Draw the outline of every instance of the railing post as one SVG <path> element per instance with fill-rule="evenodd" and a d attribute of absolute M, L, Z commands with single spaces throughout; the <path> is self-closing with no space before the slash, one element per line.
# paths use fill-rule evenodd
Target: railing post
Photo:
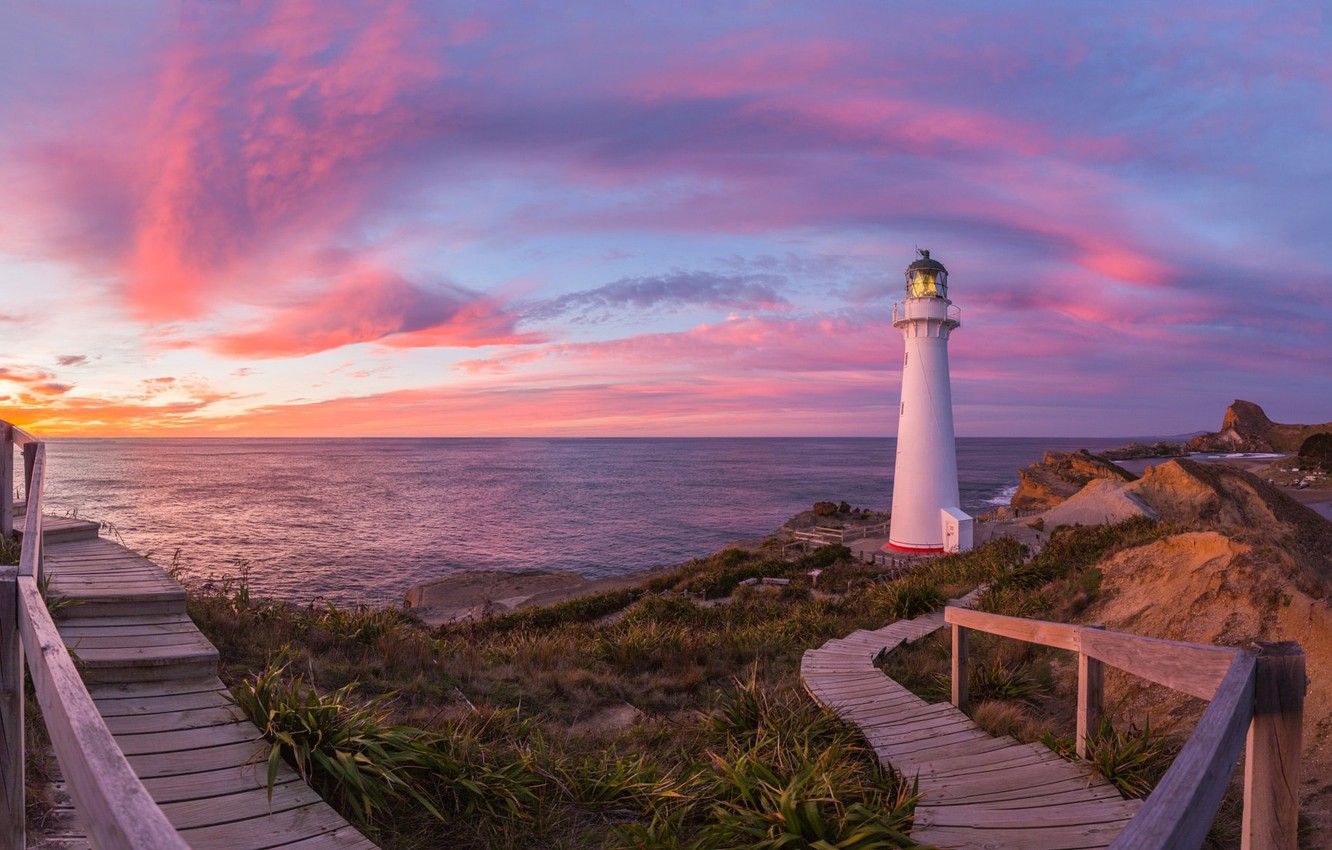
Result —
<path fill-rule="evenodd" d="M 1259 643 L 1255 674 L 1254 712 L 1247 736 L 1241 850 L 1297 850 L 1297 837 L 1303 705 L 1306 686 L 1305 653 L 1295 642 Z"/>
<path fill-rule="evenodd" d="M 1104 675 L 1104 664 L 1099 660 L 1089 656 L 1084 652 L 1078 651 L 1078 683 L 1075 749 L 1078 757 L 1085 759 L 1087 755 L 1087 739 L 1096 733 L 1103 711 Z M 1104 629 L 1104 625 L 1089 625 L 1084 628 Z"/>
<path fill-rule="evenodd" d="M 26 501 L 31 491 L 33 474 L 37 447 L 37 443 L 31 442 L 23 445 L 24 471 L 24 496 Z"/>
<path fill-rule="evenodd" d="M 21 848 L 25 846 L 25 817 L 24 686 L 23 654 L 18 621 L 18 596 L 17 567 L 0 565 L 0 848 Z"/>
<path fill-rule="evenodd" d="M 968 657 L 969 647 L 969 629 L 953 623 L 952 628 L 952 654 L 951 665 L 952 687 L 952 704 L 962 711 L 967 711 L 968 705 L 969 661 Z"/>
<path fill-rule="evenodd" d="M 13 500 L 14 496 L 13 463 L 13 426 L 3 423 L 3 448 L 0 454 L 0 519 L 0 533 L 7 537 L 11 535 L 14 527 L 13 520 Z"/>

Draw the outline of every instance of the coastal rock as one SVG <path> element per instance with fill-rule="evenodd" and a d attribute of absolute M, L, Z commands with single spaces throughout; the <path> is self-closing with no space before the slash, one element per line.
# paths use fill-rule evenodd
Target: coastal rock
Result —
<path fill-rule="evenodd" d="M 415 585 L 408 590 L 404 599 L 404 607 L 416 613 L 428 622 L 445 622 L 474 619 L 515 609 L 530 604 L 540 604 L 560 598 L 589 584 L 589 580 L 576 573 L 552 572 L 513 572 L 493 570 L 475 570 L 457 573 Z"/>
<path fill-rule="evenodd" d="M 1061 525 L 1093 525 L 1118 523 L 1135 517 L 1146 517 L 1154 520 L 1159 519 L 1157 512 L 1134 493 L 1127 491 L 1130 486 L 1128 482 L 1099 478 L 1090 481 L 1080 490 L 1066 500 L 1052 508 L 1043 515 L 1045 528 L 1054 528 Z"/>
<path fill-rule="evenodd" d="M 1093 479 L 1107 479 L 1113 481 L 1133 481 L 1134 476 L 1106 459 L 1085 450 L 1074 452 L 1046 451 L 1042 460 L 1019 471 L 1020 483 L 1010 503 L 1014 509 L 1048 509 L 1062 502 L 1080 490 Z"/>
<path fill-rule="evenodd" d="M 1194 437 L 1187 445 L 1188 450 L 1194 452 L 1296 452 L 1308 437 L 1318 433 L 1332 433 L 1332 422 L 1319 424 L 1289 424 L 1273 422 L 1259 405 L 1245 400 L 1235 400 L 1226 408 L 1220 431 Z"/>
<path fill-rule="evenodd" d="M 1101 457 L 1113 461 L 1186 456 L 1190 452 L 1185 444 L 1162 441 L 1152 444 L 1145 444 L 1135 443 L 1101 452 Z"/>

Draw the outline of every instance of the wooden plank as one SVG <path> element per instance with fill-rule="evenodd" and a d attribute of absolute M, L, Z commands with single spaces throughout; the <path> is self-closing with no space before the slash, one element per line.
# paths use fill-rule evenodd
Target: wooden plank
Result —
<path fill-rule="evenodd" d="M 913 766 L 922 766 L 935 758 L 948 757 L 963 754 L 981 753 L 1002 748 L 1015 742 L 1011 739 L 991 738 L 987 740 L 981 739 L 970 739 L 959 743 L 945 744 L 911 753 L 895 753 L 894 757 L 901 759 L 905 762 L 909 762 Z"/>
<path fill-rule="evenodd" d="M 247 821 L 241 826 L 261 836 L 267 828 L 269 815 L 324 804 L 320 795 L 303 782 L 291 782 L 274 787 L 271 801 L 266 787 L 252 789 L 200 799 L 165 804 L 161 807 L 174 827 L 183 831 L 238 821 Z"/>
<path fill-rule="evenodd" d="M 296 840 L 324 834 L 347 826 L 347 822 L 324 802 L 247 820 L 183 830 L 181 834 L 193 850 L 263 850 L 284 845 Z"/>
<path fill-rule="evenodd" d="M 227 691 L 220 679 L 215 674 L 188 679 L 182 678 L 164 682 L 101 683 L 89 685 L 89 692 L 99 705 L 104 701 L 119 699 L 136 699 L 177 696 L 185 694 L 209 691 Z"/>
<path fill-rule="evenodd" d="M 968 655 L 969 651 L 969 629 L 955 623 L 951 625 L 952 641 L 951 668 L 951 703 L 963 712 L 968 709 L 969 667 Z"/>
<path fill-rule="evenodd" d="M 14 447 L 12 426 L 5 423 L 0 425 L 0 461 L 0 533 L 9 538 L 13 533 L 15 516 L 14 507 Z"/>
<path fill-rule="evenodd" d="M 945 609 L 945 622 L 954 625 L 959 625 L 992 634 L 1067 650 L 1078 650 L 1078 626 L 1006 616 L 950 606 Z"/>
<path fill-rule="evenodd" d="M 137 628 L 158 625 L 187 625 L 192 629 L 198 629 L 184 613 L 168 614 L 144 614 L 122 617 L 83 617 L 76 609 L 70 612 L 70 616 L 61 618 L 59 627 L 62 632 L 68 628 L 87 628 L 100 629 L 123 628 Z"/>
<path fill-rule="evenodd" d="M 23 649 L 18 620 L 18 574 L 16 566 L 0 566 L 0 846 L 18 848 L 25 846 L 25 764 L 24 715 L 25 711 Z"/>
<path fill-rule="evenodd" d="M 99 847 L 132 850 L 143 848 L 185 850 L 186 846 L 144 788 L 97 712 L 49 615 L 34 578 L 26 575 L 19 579 L 19 620 L 33 685 L 59 763 L 86 825 Z M 42 456 L 39 446 L 34 487 L 40 482 Z"/>
<path fill-rule="evenodd" d="M 1009 794 L 997 791 L 985 798 L 983 805 L 987 808 L 997 810 L 1033 810 L 1055 805 L 1102 801 L 1125 805 L 1131 810 L 1130 818 L 1139 810 L 1141 801 L 1137 800 L 1125 800 L 1112 786 L 1107 788 L 1100 787 L 1090 788 L 1071 788 L 1064 790 L 1050 790 L 1042 789 L 1040 795 L 1035 797 L 1023 796 L 1027 791 L 1020 791 Z M 946 801 L 937 801 L 934 805 L 944 805 Z"/>
<path fill-rule="evenodd" d="M 1121 828 L 1121 824 L 1102 824 L 1094 826 L 1070 826 L 1003 830 L 1002 835 L 1004 845 L 995 844 L 996 831 L 992 829 L 955 826 L 925 828 L 913 830 L 912 838 L 928 845 L 973 850 L 993 850 L 997 847 L 1007 847 L 1016 850 L 1099 850 L 1110 845 Z"/>
<path fill-rule="evenodd" d="M 1015 745 L 1001 749 L 974 755 L 970 754 L 950 759 L 931 760 L 928 771 L 922 770 L 922 777 L 928 776 L 931 782 L 956 777 L 982 774 L 986 772 L 1008 769 L 1026 764 L 1047 763 L 1053 760 L 1060 760 L 1058 756 L 1048 752 L 1044 755 L 1037 753 L 1022 745 Z"/>
<path fill-rule="evenodd" d="M 34 455 L 34 470 L 27 503 L 30 510 L 25 511 L 23 530 L 24 540 L 21 550 L 18 571 L 20 577 L 32 577 L 37 575 L 38 566 L 42 563 L 42 549 L 43 545 L 42 528 L 43 517 L 41 512 L 44 491 L 45 445 L 38 442 Z"/>
<path fill-rule="evenodd" d="M 239 708 L 229 703 L 202 707 L 152 713 L 142 713 L 119 716 L 103 717 L 114 736 L 152 734 L 211 726 L 243 720 L 245 716 Z"/>
<path fill-rule="evenodd" d="M 1097 629 L 1084 629 L 1081 634 L 1081 651 L 1109 665 L 1148 680 L 1203 699 L 1212 699 L 1234 660 L 1241 650 L 1229 647 L 1203 646 Z"/>
<path fill-rule="evenodd" d="M 124 635 L 69 635 L 62 629 L 61 634 L 68 648 L 79 652 L 93 649 L 100 650 L 132 649 L 146 651 L 156 648 L 180 646 L 193 646 L 201 648 L 212 648 L 199 632 L 176 632 Z"/>
<path fill-rule="evenodd" d="M 145 778 L 174 776 L 212 771 L 227 768 L 235 769 L 240 768 L 250 769 L 258 767 L 258 763 L 267 758 L 270 748 L 267 744 L 251 743 L 241 743 L 188 752 L 159 753 L 126 757 L 139 776 Z"/>
<path fill-rule="evenodd" d="M 1207 834 L 1235 766 L 1253 710 L 1255 659 L 1251 654 L 1243 653 L 1237 656 L 1194 731 L 1141 810 L 1111 845 L 1118 850 L 1165 847 L 1198 847 Z"/>
<path fill-rule="evenodd" d="M 882 749 L 898 755 L 908 756 L 914 753 L 923 752 L 956 744 L 991 739 L 988 735 L 977 728 L 976 730 L 965 730 L 937 736 L 933 736 L 919 741 L 914 740 L 898 745 L 882 745 Z M 880 746 L 876 745 L 876 750 L 880 750 Z"/>
<path fill-rule="evenodd" d="M 181 752 L 196 752 L 215 747 L 262 741 L 262 737 L 257 727 L 247 720 L 241 721 L 233 720 L 223 724 L 190 728 L 158 731 L 150 734 L 117 735 L 116 740 L 122 752 L 127 756 L 132 756 Z"/>
<path fill-rule="evenodd" d="M 1254 711 L 1247 735 L 1244 782 L 1244 807 L 1241 850 L 1297 850 L 1298 838 L 1300 765 L 1304 695 L 1307 685 L 1305 654 L 1296 642 L 1260 643 L 1256 661 Z"/>
<path fill-rule="evenodd" d="M 225 691 L 196 691 L 198 692 L 149 697 L 125 698 L 94 701 L 104 718 L 110 723 L 113 719 L 123 717 L 150 717 L 164 713 L 170 714 L 178 712 L 227 706 L 231 704 Z"/>
<path fill-rule="evenodd" d="M 1087 758 L 1088 740 L 1091 735 L 1095 734 L 1100 724 L 1103 706 L 1104 678 L 1104 663 L 1082 651 L 1078 652 L 1078 666 L 1075 744 L 1075 751 L 1078 757 L 1083 759 Z M 1103 626 L 1091 625 L 1086 628 L 1103 629 Z"/>
<path fill-rule="evenodd" d="M 282 845 L 283 850 L 378 850 L 377 846 L 367 839 L 353 827 L 347 826 L 322 835 Z"/>
<path fill-rule="evenodd" d="M 987 806 L 962 806 L 933 808 L 917 817 L 919 826 L 965 826 L 981 828 L 1006 829 L 1038 827 L 1091 825 L 1124 822 L 1133 816 L 1136 808 L 1121 801 L 1089 801 L 1082 803 L 1066 803 L 1035 809 L 992 808 Z"/>

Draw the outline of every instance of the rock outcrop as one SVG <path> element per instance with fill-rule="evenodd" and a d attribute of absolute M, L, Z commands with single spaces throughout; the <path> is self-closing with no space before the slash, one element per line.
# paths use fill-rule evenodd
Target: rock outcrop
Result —
<path fill-rule="evenodd" d="M 1308 437 L 1318 433 L 1332 433 L 1332 422 L 1314 425 L 1274 423 L 1259 405 L 1245 400 L 1235 400 L 1226 409 L 1220 431 L 1196 436 L 1188 442 L 1187 449 L 1193 452 L 1296 452 Z"/>
<path fill-rule="evenodd" d="M 1152 444 L 1133 443 L 1120 447 L 1101 452 L 1101 456 L 1112 461 L 1186 456 L 1189 452 L 1185 444 L 1162 441 Z"/>
<path fill-rule="evenodd" d="M 1135 476 L 1104 458 L 1084 450 L 1074 452 L 1046 451 L 1042 460 L 1019 471 L 1020 483 L 1010 503 L 1014 509 L 1048 509 L 1072 496 L 1094 479 L 1107 479 L 1113 481 L 1133 481 Z"/>

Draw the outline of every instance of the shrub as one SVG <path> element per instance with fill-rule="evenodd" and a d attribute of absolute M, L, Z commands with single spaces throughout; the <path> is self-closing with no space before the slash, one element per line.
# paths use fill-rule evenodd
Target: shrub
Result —
<path fill-rule="evenodd" d="M 739 847 L 769 848 L 836 847 L 851 850 L 916 846 L 906 834 L 918 795 L 917 786 L 880 767 L 872 752 L 864 748 L 855 729 L 793 691 L 772 693 L 759 684 L 753 669 L 747 680 L 735 680 L 732 692 L 724 696 L 709 716 L 710 737 L 716 743 L 699 778 L 699 800 L 711 800 L 695 847 L 704 850 Z"/>
<path fill-rule="evenodd" d="M 272 793 L 280 763 L 284 759 L 327 799 L 358 824 L 367 828 L 410 798 L 436 817 L 442 817 L 436 806 L 419 791 L 419 784 L 431 768 L 425 737 L 417 730 L 387 724 L 387 712 L 381 702 L 353 703 L 350 686 L 321 695 L 300 676 L 288 677 L 286 665 L 279 663 L 243 681 L 233 691 L 234 701 L 271 743 L 267 765 L 269 794 Z"/>
<path fill-rule="evenodd" d="M 851 549 L 841 544 L 828 544 L 820 547 L 800 559 L 799 564 L 802 569 L 825 568 L 841 562 L 851 560 Z"/>
<path fill-rule="evenodd" d="M 1007 664 L 997 660 L 991 660 L 970 665 L 968 679 L 969 694 L 973 700 L 1025 701 L 1043 690 L 1043 685 L 1032 673 L 1029 664 Z"/>
<path fill-rule="evenodd" d="M 948 601 L 936 584 L 917 578 L 908 578 L 875 587 L 871 592 L 873 605 L 885 620 L 908 619 L 931 612 L 943 606 Z"/>
<path fill-rule="evenodd" d="M 1332 472 L 1332 433 L 1318 433 L 1309 437 L 1301 444 L 1298 454 L 1300 467 L 1304 469 L 1320 469 Z"/>

